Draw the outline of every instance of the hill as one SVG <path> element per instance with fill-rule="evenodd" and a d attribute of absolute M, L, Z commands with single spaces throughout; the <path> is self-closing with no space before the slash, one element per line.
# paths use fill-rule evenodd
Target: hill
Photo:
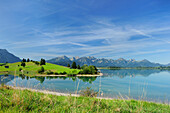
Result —
<path fill-rule="evenodd" d="M 5 49 L 0 49 L 0 63 L 7 63 L 5 62 L 12 63 L 21 61 L 22 60 L 18 57 L 17 57 L 14 55 L 10 53 Z"/>
<path fill-rule="evenodd" d="M 38 70 L 42 68 L 40 67 L 44 66 L 43 67 L 46 72 L 51 72 L 51 71 L 59 74 L 65 72 L 68 74 L 75 73 L 73 74 L 77 74 L 80 70 L 76 69 L 71 69 L 67 67 L 57 65 L 49 63 L 46 63 L 46 65 L 39 66 L 41 65 L 36 65 L 35 63 L 31 62 L 26 62 L 26 66 L 25 67 L 21 66 L 21 62 L 18 62 L 14 63 L 7 63 L 6 65 L 0 66 L 0 73 L 5 72 L 9 72 L 9 74 L 13 74 L 16 73 L 17 75 L 22 74 L 29 76 L 34 76 L 38 74 Z M 5 68 L 5 66 L 9 66 L 9 68 Z"/>
<path fill-rule="evenodd" d="M 126 60 L 122 58 L 120 58 L 116 60 L 110 59 L 100 58 L 96 58 L 92 56 L 84 57 L 79 57 L 81 58 L 77 57 L 69 58 L 66 56 L 60 56 L 62 57 L 58 57 L 48 60 L 47 62 L 60 65 L 67 66 L 65 65 L 70 64 L 74 61 L 78 64 L 82 66 L 82 65 L 86 64 L 89 65 L 93 65 L 99 67 L 118 66 L 116 67 L 154 67 L 163 66 L 162 64 L 156 63 L 151 62 L 145 59 L 141 61 L 137 61 L 134 59 Z"/>

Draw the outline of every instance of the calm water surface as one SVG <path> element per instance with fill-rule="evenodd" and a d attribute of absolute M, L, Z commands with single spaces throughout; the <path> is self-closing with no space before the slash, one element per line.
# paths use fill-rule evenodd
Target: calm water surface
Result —
<path fill-rule="evenodd" d="M 6 76 L 0 75 L 0 83 L 4 83 L 8 85 L 14 86 L 18 86 L 27 88 L 42 89 L 59 92 L 68 93 L 74 93 L 81 90 L 85 89 L 86 87 L 90 87 L 96 91 L 100 90 L 100 94 L 102 94 L 102 97 L 119 98 L 126 98 L 141 99 L 151 101 L 164 102 L 168 102 L 169 99 L 170 101 L 170 71 L 152 70 L 137 70 L 133 69 L 121 70 L 112 70 L 102 69 L 101 72 L 105 75 L 101 77 L 68 77 L 70 78 L 64 77 L 32 77 L 32 78 L 24 76 L 19 77 L 15 77 L 11 75 Z"/>

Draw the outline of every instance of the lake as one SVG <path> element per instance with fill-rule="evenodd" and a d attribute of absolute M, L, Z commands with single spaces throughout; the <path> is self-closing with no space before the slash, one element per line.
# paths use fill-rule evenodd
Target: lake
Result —
<path fill-rule="evenodd" d="M 100 91 L 101 97 L 115 98 L 119 98 L 124 99 L 131 98 L 140 100 L 144 100 L 158 102 L 165 102 L 167 103 L 170 98 L 170 71 L 156 70 L 145 70 L 127 69 L 115 70 L 101 69 L 101 71 L 104 75 L 101 77 L 31 77 L 21 76 L 19 77 L 11 75 L 6 76 L 2 75 L 0 75 L 0 83 L 5 83 L 6 85 L 23 87 L 27 88 L 40 89 L 65 93 L 75 93 L 80 91 L 81 90 L 86 89 L 86 87 L 92 87 L 90 88 L 96 91 Z"/>

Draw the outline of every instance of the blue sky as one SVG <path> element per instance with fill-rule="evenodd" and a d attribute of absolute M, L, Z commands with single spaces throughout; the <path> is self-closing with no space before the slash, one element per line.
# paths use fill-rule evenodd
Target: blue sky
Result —
<path fill-rule="evenodd" d="M 48 59 L 59 56 L 66 55 L 70 57 L 75 56 L 94 56 L 100 58 L 104 57 L 114 59 L 122 58 L 129 59 L 133 58 L 137 60 L 147 59 L 151 61 L 165 64 L 170 63 L 170 0 L 0 0 L 0 48 L 8 50 L 21 58 L 26 58 L 28 57 L 35 60 L 39 60 L 40 58 L 44 58 Z"/>

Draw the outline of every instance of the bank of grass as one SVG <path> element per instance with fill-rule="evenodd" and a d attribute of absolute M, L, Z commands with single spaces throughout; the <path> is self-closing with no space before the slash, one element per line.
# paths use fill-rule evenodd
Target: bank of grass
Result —
<path fill-rule="evenodd" d="M 5 66 L 0 66 L 0 73 L 2 73 L 6 74 L 8 71 L 8 74 L 16 75 L 23 74 L 27 76 L 34 76 L 38 74 L 38 70 L 42 67 L 39 65 L 34 64 L 36 63 L 30 62 L 26 62 L 25 61 L 26 65 L 25 67 L 21 66 L 21 62 L 18 62 L 14 63 L 8 63 L 5 65 L 10 67 L 9 68 L 5 68 Z M 60 73 L 65 72 L 69 74 L 75 73 L 73 74 L 78 74 L 80 70 L 76 69 L 71 69 L 67 67 L 57 65 L 49 63 L 46 63 L 46 65 L 41 65 L 44 67 L 45 71 L 49 71 L 50 69 L 50 71 Z M 20 69 L 20 67 L 22 71 L 23 70 L 21 73 Z"/>
<path fill-rule="evenodd" d="M 37 92 L 34 92 L 27 90 L 12 89 L 11 87 L 7 86 L 1 86 L 0 89 L 0 112 L 8 112 L 12 113 L 19 112 L 52 112 L 50 113 L 57 112 L 82 112 L 86 113 L 89 112 L 101 112 L 105 113 L 120 112 L 126 113 L 127 112 L 135 112 L 133 113 L 140 112 L 144 112 L 165 113 L 169 113 L 170 111 L 170 107 L 169 105 L 153 103 L 149 102 L 132 100 L 119 100 L 113 99 L 115 100 L 105 99 L 101 99 L 86 97 L 81 97 L 63 96 L 59 96 L 48 94 L 41 93 Z"/>

